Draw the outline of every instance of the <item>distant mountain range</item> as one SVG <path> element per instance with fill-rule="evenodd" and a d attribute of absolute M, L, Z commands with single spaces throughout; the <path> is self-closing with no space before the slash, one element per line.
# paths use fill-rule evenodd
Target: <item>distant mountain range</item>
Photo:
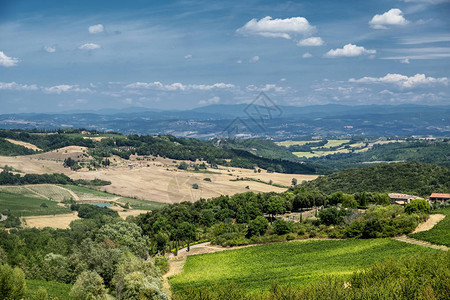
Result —
<path fill-rule="evenodd" d="M 305 136 L 416 136 L 450 136 L 450 106 L 400 105 L 375 105 L 351 106 L 331 104 L 300 107 L 292 106 L 276 106 L 270 103 L 269 105 L 253 104 L 222 105 L 216 104 L 183 111 L 165 111 L 134 107 L 120 110 L 116 109 L 104 109 L 96 111 L 71 111 L 60 113 L 48 113 L 6 114 L 0 115 L 0 127 L 10 129 L 34 129 L 85 128 L 93 130 L 120 132 L 126 134 L 171 134 L 177 136 L 201 138 L 227 137 L 287 139 L 292 139 Z"/>

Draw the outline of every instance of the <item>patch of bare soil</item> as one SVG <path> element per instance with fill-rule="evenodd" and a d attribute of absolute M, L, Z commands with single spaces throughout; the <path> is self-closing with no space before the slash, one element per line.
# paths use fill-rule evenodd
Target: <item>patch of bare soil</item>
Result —
<path fill-rule="evenodd" d="M 415 233 L 425 231 L 427 231 L 431 229 L 439 222 L 445 218 L 445 215 L 441 214 L 431 214 L 428 219 L 428 220 L 418 225 L 416 229 L 412 232 Z"/>

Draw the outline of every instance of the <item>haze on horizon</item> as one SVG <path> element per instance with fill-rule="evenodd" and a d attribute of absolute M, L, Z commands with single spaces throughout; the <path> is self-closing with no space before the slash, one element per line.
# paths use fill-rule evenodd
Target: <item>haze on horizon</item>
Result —
<path fill-rule="evenodd" d="M 145 1 L 78 1 L 74 2 L 17 0 L 0 2 L 0 113 L 53 112 L 72 110 L 95 110 L 107 108 L 143 107 L 153 109 L 188 109 L 211 104 L 233 104 L 249 102 L 262 90 L 278 104 L 300 106 L 331 103 L 351 105 L 372 104 L 401 104 L 450 105 L 450 0 L 347 1 L 343 2 L 330 1 L 245 1 L 166 1 L 157 3 Z"/>

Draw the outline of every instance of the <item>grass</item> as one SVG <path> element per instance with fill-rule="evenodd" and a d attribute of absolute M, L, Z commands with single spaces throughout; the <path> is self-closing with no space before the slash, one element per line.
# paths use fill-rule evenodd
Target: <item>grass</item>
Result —
<path fill-rule="evenodd" d="M 294 145 L 305 145 L 307 143 L 317 142 L 321 140 L 308 140 L 306 141 L 285 141 L 277 143 L 279 146 L 283 146 L 288 147 Z"/>
<path fill-rule="evenodd" d="M 79 186 L 69 185 L 63 185 L 63 187 L 72 191 L 82 200 L 96 198 L 104 198 L 108 200 L 118 197 L 117 195 L 111 194 L 104 192 Z"/>
<path fill-rule="evenodd" d="M 444 245 L 450 248 L 450 207 L 445 207 L 447 208 L 443 208 L 433 211 L 432 213 L 444 214 L 446 217 L 429 230 L 408 235 L 413 238 L 430 242 L 434 244 Z"/>
<path fill-rule="evenodd" d="M 23 216 L 49 215 L 71 213 L 70 209 L 63 207 L 58 206 L 57 202 L 36 197 L 33 197 L 28 194 L 24 192 L 23 194 L 17 193 L 13 193 L 4 191 L 0 191 L 0 207 L 2 211 L 8 209 L 14 215 L 19 217 Z M 41 206 L 42 202 L 43 203 L 47 204 L 47 208 Z"/>
<path fill-rule="evenodd" d="M 68 191 L 61 188 L 55 185 L 49 184 L 40 184 L 36 185 L 30 185 L 26 187 L 32 190 L 36 192 L 36 193 L 44 195 L 54 200 L 59 202 L 65 200 L 63 199 L 68 199 L 72 198 L 72 196 Z"/>
<path fill-rule="evenodd" d="M 171 278 L 170 282 L 175 292 L 180 292 L 183 288 L 190 287 L 197 289 L 215 284 L 235 283 L 249 292 L 267 291 L 274 282 L 282 285 L 305 286 L 324 276 L 335 275 L 347 277 L 355 271 L 361 270 L 377 261 L 381 261 L 390 256 L 397 258 L 418 253 L 436 253 L 436 250 L 400 242 L 390 239 L 375 239 L 371 240 L 334 240 L 295 242 L 277 243 L 201 255 L 189 256 L 184 267 L 184 272 Z"/>
<path fill-rule="evenodd" d="M 49 299 L 56 298 L 56 297 L 60 300 L 70 299 L 69 294 L 73 285 L 56 282 L 50 282 L 39 280 L 26 280 L 26 284 L 27 288 L 25 294 L 25 299 L 34 299 L 34 295 L 38 289 L 42 287 L 46 289 L 49 297 Z"/>
<path fill-rule="evenodd" d="M 346 143 L 348 143 L 351 141 L 349 140 L 328 140 L 327 144 L 322 147 L 327 148 L 336 147 Z"/>
<path fill-rule="evenodd" d="M 156 202 L 138 199 L 123 197 L 117 200 L 117 202 L 119 202 L 123 204 L 125 204 L 128 202 L 130 206 L 134 209 L 143 210 L 152 210 L 164 207 L 164 206 L 168 204 Z"/>

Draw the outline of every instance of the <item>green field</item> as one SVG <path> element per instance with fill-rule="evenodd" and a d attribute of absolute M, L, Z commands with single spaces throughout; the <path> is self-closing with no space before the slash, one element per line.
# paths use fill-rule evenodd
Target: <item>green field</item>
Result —
<path fill-rule="evenodd" d="M 39 194 L 44 195 L 52 200 L 57 201 L 59 202 L 65 200 L 63 199 L 68 199 L 73 198 L 71 194 L 66 190 L 58 186 L 51 184 L 38 184 L 34 185 L 28 185 L 27 188 Z"/>
<path fill-rule="evenodd" d="M 288 147 L 294 145 L 305 145 L 306 143 L 310 143 L 319 141 L 321 140 L 309 140 L 305 141 L 285 141 L 277 143 L 279 146 L 283 146 Z"/>
<path fill-rule="evenodd" d="M 444 245 L 450 248 L 450 207 L 446 207 L 448 208 L 443 208 L 433 211 L 433 213 L 439 213 L 447 216 L 437 224 L 431 229 L 427 231 L 417 233 L 408 235 L 413 238 L 430 242 L 435 244 Z"/>
<path fill-rule="evenodd" d="M 347 149 L 342 149 L 338 150 L 329 151 L 319 150 L 313 150 L 313 153 L 309 152 L 294 152 L 292 153 L 298 157 L 312 158 L 313 157 L 320 157 L 328 155 L 331 155 L 339 153 L 348 153 L 351 151 Z"/>
<path fill-rule="evenodd" d="M 153 210 L 167 205 L 168 204 L 156 202 L 138 199 L 123 197 L 121 198 L 116 201 L 119 202 L 123 204 L 129 203 L 129 204 L 133 209 L 142 210 Z"/>
<path fill-rule="evenodd" d="M 390 239 L 374 239 L 370 240 L 330 240 L 277 243 L 201 255 L 189 256 L 184 267 L 184 272 L 171 278 L 170 283 L 175 292 L 187 287 L 200 288 L 217 284 L 234 283 L 251 293 L 259 291 L 267 291 L 274 282 L 284 285 L 303 286 L 311 283 L 320 277 L 331 275 L 336 275 L 346 277 L 352 273 L 370 265 L 377 261 L 382 261 L 390 257 L 396 258 L 417 253 L 436 253 L 436 250 L 400 242 Z"/>
<path fill-rule="evenodd" d="M 9 210 L 16 217 L 25 216 L 48 215 L 70 213 L 70 209 L 63 207 L 58 206 L 57 202 L 37 197 L 27 190 L 23 189 L 23 193 L 18 192 L 14 193 L 10 191 L 5 191 L 3 188 L 0 192 L 0 211 Z M 47 208 L 41 206 L 42 202 L 43 203 L 47 204 Z"/>
<path fill-rule="evenodd" d="M 110 200 L 113 198 L 117 198 L 118 196 L 116 195 L 84 187 L 71 185 L 63 185 L 63 187 L 72 191 L 81 199 L 79 200 L 89 200 L 93 198 L 98 199 L 104 198 L 106 200 Z"/>
<path fill-rule="evenodd" d="M 49 282 L 41 280 L 26 280 L 26 286 L 25 299 L 34 299 L 35 292 L 40 288 L 46 288 L 49 298 L 49 299 L 57 297 L 59 300 L 63 300 L 70 299 L 69 294 L 73 285 L 56 282 Z"/>

